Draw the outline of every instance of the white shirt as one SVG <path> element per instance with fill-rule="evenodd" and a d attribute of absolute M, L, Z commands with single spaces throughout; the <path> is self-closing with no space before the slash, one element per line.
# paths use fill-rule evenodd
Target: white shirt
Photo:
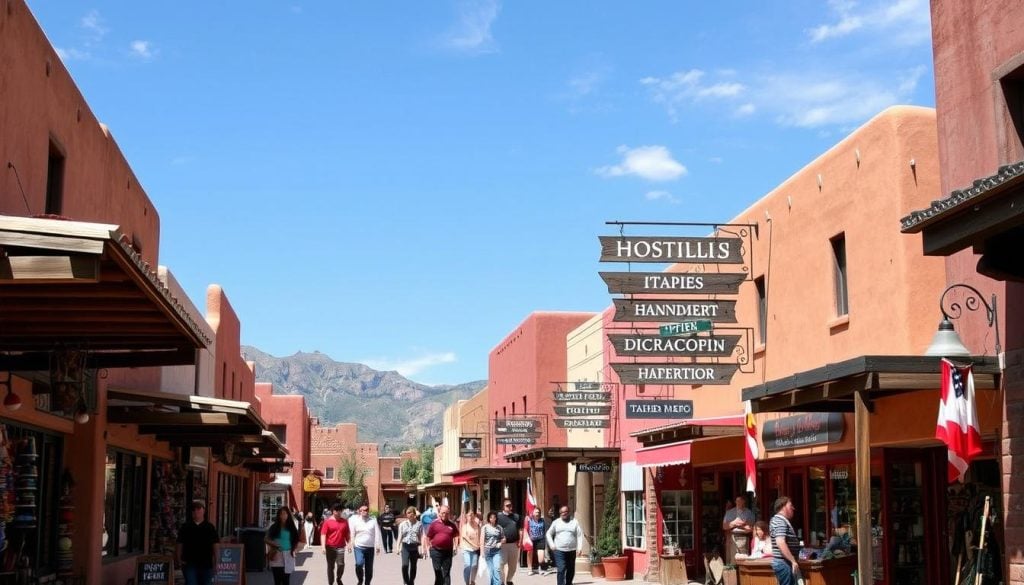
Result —
<path fill-rule="evenodd" d="M 380 529 L 375 518 L 369 517 L 365 520 L 358 514 L 354 514 L 348 520 L 353 546 L 363 548 L 376 548 L 382 540 L 382 537 Z"/>
<path fill-rule="evenodd" d="M 546 536 L 547 544 L 551 550 L 566 551 L 578 551 L 584 536 L 582 530 L 575 518 L 568 521 L 563 521 L 561 516 L 552 522 L 547 532 Z"/>

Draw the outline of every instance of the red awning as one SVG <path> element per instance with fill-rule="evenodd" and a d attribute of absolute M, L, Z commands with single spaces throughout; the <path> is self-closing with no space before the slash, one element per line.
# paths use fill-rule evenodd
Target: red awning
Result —
<path fill-rule="evenodd" d="M 643 467 L 679 465 L 690 463 L 691 449 L 693 441 L 683 441 L 681 442 L 643 448 L 636 450 L 636 462 L 638 466 Z"/>

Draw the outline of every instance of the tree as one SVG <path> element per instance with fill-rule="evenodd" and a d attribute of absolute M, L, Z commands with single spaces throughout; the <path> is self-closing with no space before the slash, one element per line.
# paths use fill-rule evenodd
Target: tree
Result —
<path fill-rule="evenodd" d="M 604 502 L 601 530 L 593 550 L 595 555 L 600 558 L 617 557 L 622 555 L 620 519 L 620 493 L 618 489 L 618 467 L 613 465 L 605 485 Z"/>
<path fill-rule="evenodd" d="M 356 455 L 355 449 L 351 449 L 347 456 L 341 457 L 338 474 L 339 480 L 346 486 L 342 494 L 342 500 L 356 507 L 367 502 L 365 480 L 370 471 L 361 462 Z"/>
<path fill-rule="evenodd" d="M 422 444 L 417 449 L 417 453 L 415 458 L 406 460 L 402 463 L 401 474 L 402 481 L 407 484 L 414 484 L 419 485 L 428 484 L 433 481 L 433 450 L 428 444 Z"/>

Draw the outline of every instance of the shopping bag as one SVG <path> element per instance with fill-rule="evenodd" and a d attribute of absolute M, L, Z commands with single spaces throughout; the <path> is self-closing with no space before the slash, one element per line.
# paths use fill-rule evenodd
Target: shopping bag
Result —
<path fill-rule="evenodd" d="M 522 548 L 524 551 L 529 552 L 533 551 L 533 544 L 531 539 L 527 538 L 523 540 L 522 544 Z"/>
<path fill-rule="evenodd" d="M 283 553 L 284 561 L 284 572 L 289 575 L 295 571 L 296 563 L 295 558 L 293 553 Z"/>
<path fill-rule="evenodd" d="M 490 582 L 490 569 L 488 561 L 482 551 L 478 560 L 478 564 L 476 576 L 476 584 L 484 585 Z"/>

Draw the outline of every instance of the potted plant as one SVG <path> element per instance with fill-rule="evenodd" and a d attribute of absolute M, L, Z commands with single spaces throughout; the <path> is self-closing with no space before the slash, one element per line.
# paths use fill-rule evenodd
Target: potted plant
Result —
<path fill-rule="evenodd" d="M 620 512 L 620 493 L 618 489 L 618 466 L 612 466 L 608 480 L 605 485 L 604 504 L 601 529 L 594 550 L 595 554 L 600 557 L 607 581 L 621 581 L 625 579 L 627 562 L 628 558 L 622 555 Z"/>
<path fill-rule="evenodd" d="M 592 543 L 591 549 L 589 557 L 591 575 L 594 577 L 605 578 L 605 573 L 601 558 L 596 549 L 596 543 Z"/>

